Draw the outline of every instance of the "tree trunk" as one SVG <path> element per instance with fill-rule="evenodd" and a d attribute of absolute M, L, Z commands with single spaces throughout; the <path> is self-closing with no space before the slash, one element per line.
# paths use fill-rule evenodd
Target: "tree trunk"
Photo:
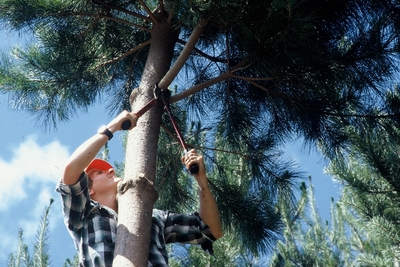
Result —
<path fill-rule="evenodd" d="M 117 235 L 113 266 L 128 266 L 145 267 L 148 263 L 148 256 L 153 204 L 158 196 L 153 185 L 155 180 L 156 168 L 157 145 L 161 120 L 162 111 L 161 100 L 158 106 L 152 108 L 139 119 L 136 127 L 129 133 L 126 153 L 125 178 L 123 182 L 119 187 L 118 196 L 119 214 Z M 153 27 L 150 50 L 139 88 L 135 89 L 131 99 L 132 111 L 137 111 L 146 103 L 153 98 L 153 89 L 155 84 L 159 82 L 170 67 L 175 43 L 177 39 L 177 33 L 166 20 L 167 14 L 161 11 L 156 14 L 158 21 Z"/>

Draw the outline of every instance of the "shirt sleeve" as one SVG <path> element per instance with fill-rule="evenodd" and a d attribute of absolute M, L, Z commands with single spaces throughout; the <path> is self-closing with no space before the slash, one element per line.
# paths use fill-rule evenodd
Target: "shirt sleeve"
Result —
<path fill-rule="evenodd" d="M 56 187 L 56 191 L 60 193 L 62 201 L 63 209 L 63 213 L 65 222 L 68 228 L 73 231 L 77 231 L 83 227 L 82 220 L 84 216 L 91 208 L 88 186 L 88 178 L 85 172 L 83 172 L 80 177 L 77 183 L 73 185 L 66 185 L 60 181 Z"/>
<path fill-rule="evenodd" d="M 209 228 L 201 219 L 199 213 L 187 214 L 182 214 L 169 211 L 165 213 L 165 227 L 164 231 L 165 239 L 166 243 L 173 243 L 175 242 L 201 245 L 202 249 L 212 255 L 213 255 L 212 243 L 216 240 L 212 234 Z"/>

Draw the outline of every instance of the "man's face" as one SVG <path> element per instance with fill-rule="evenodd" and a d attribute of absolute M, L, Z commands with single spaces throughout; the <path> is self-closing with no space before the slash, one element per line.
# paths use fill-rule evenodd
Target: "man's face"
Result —
<path fill-rule="evenodd" d="M 92 186 L 90 189 L 91 196 L 95 199 L 96 195 L 111 194 L 116 195 L 117 189 L 117 185 L 121 178 L 119 178 L 115 177 L 115 172 L 112 168 L 107 171 L 99 170 L 93 170 L 88 174 L 89 178 L 93 181 Z"/>

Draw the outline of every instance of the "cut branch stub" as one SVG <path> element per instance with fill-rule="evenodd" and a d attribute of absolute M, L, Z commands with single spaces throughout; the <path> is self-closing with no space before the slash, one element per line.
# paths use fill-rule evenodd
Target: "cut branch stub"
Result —
<path fill-rule="evenodd" d="M 149 226 L 152 222 L 152 213 L 153 205 L 157 198 L 158 194 L 154 187 L 153 183 L 143 174 L 139 174 L 136 179 L 129 179 L 121 181 L 118 185 L 117 193 L 118 207 L 117 241 L 114 253 L 114 257 L 113 266 L 121 267 L 146 266 L 148 262 L 149 244 L 151 228 Z"/>
<path fill-rule="evenodd" d="M 143 194 L 147 196 L 151 196 L 153 203 L 154 204 L 158 197 L 158 193 L 157 190 L 155 190 L 153 182 L 148 179 L 144 174 L 139 174 L 137 179 L 135 180 L 130 179 L 125 181 L 121 181 L 118 185 L 117 192 L 118 192 L 117 197 L 124 194 L 127 191 L 131 188 L 135 188 L 137 190 L 134 190 L 139 197 L 140 200 L 141 198 L 142 193 Z"/>

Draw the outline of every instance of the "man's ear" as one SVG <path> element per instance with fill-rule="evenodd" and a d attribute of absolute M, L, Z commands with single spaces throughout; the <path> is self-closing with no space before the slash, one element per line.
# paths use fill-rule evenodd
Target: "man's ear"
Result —
<path fill-rule="evenodd" d="M 113 176 L 115 176 L 115 172 L 114 168 L 110 168 L 107 172 L 107 174 L 109 174 Z"/>
<path fill-rule="evenodd" d="M 95 194 L 95 191 L 90 189 L 89 190 L 89 195 L 91 196 Z"/>

